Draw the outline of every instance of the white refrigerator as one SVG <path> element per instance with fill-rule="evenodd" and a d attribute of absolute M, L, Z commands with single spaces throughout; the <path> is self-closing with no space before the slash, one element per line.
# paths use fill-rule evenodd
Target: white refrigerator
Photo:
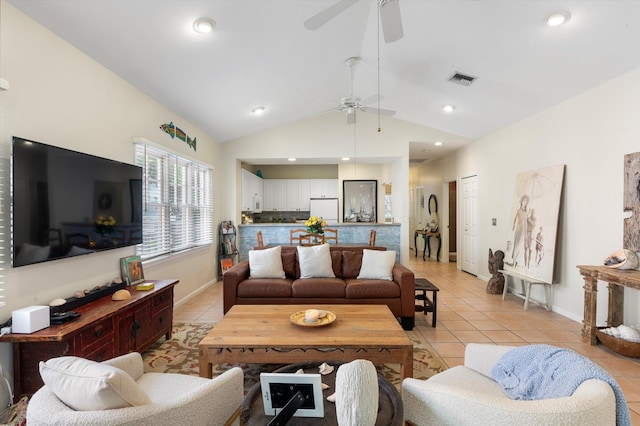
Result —
<path fill-rule="evenodd" d="M 326 221 L 328 225 L 338 224 L 339 220 L 339 213 L 338 211 L 339 207 L 338 198 L 310 198 L 310 216 L 314 216 L 321 217 Z"/>

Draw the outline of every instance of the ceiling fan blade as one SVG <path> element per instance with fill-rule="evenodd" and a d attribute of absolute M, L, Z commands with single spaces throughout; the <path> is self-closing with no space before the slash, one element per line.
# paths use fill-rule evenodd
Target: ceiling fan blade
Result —
<path fill-rule="evenodd" d="M 402 23 L 399 5 L 399 0 L 380 0 L 380 17 L 382 25 L 385 43 L 390 43 L 398 40 L 403 37 L 403 32 Z"/>
<path fill-rule="evenodd" d="M 302 24 L 309 30 L 316 30 L 341 13 L 345 10 L 354 5 L 359 0 L 341 0 L 336 3 L 313 16 Z"/>
<path fill-rule="evenodd" d="M 395 115 L 396 111 L 393 110 L 381 109 L 370 107 L 362 107 L 359 109 L 363 112 L 370 113 L 380 113 L 380 115 L 391 116 Z"/>

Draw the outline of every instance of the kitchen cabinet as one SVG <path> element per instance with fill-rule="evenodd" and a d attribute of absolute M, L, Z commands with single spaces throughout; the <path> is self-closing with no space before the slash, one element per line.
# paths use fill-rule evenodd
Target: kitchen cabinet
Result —
<path fill-rule="evenodd" d="M 309 179 L 309 198 L 338 198 L 338 179 Z"/>
<path fill-rule="evenodd" d="M 263 211 L 310 211 L 309 202 L 310 198 L 338 198 L 338 179 L 264 179 Z"/>
<path fill-rule="evenodd" d="M 263 205 L 264 203 L 263 211 L 287 211 L 287 180 L 283 179 L 264 179 L 264 194 Z"/>
<path fill-rule="evenodd" d="M 289 179 L 287 182 L 287 211 L 309 211 L 309 201 L 310 195 L 309 188 L 310 190 L 309 180 L 305 179 Z"/>
<path fill-rule="evenodd" d="M 263 179 L 257 176 L 245 169 L 241 169 L 242 183 L 242 196 L 241 211 L 254 211 L 258 212 L 262 210 L 261 201 L 259 207 L 257 210 L 255 204 L 255 200 L 262 201 L 264 191 L 263 184 Z"/>

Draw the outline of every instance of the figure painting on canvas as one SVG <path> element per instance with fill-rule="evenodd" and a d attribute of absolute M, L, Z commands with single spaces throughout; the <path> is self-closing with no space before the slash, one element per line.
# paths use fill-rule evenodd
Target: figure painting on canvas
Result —
<path fill-rule="evenodd" d="M 555 246 L 558 222 L 558 218 L 564 173 L 564 165 L 560 165 L 517 174 L 510 225 L 510 238 L 507 242 L 507 249 L 505 253 L 505 264 L 512 270 L 550 283 L 553 282 L 553 264 L 555 256 Z"/>

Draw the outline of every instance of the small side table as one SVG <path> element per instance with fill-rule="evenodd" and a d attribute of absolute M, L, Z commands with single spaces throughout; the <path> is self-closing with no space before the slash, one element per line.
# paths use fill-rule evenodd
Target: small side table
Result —
<path fill-rule="evenodd" d="M 436 328 L 437 312 L 437 293 L 440 289 L 425 278 L 415 278 L 415 292 L 421 291 L 423 294 L 416 294 L 415 299 L 423 301 L 423 306 L 416 305 L 415 310 L 419 312 L 423 311 L 425 315 L 430 311 L 432 314 L 432 327 Z M 426 295 L 428 291 L 432 292 L 431 299 Z"/>
<path fill-rule="evenodd" d="M 437 257 L 437 261 L 440 261 L 440 255 L 442 242 L 440 232 L 430 232 L 426 230 L 416 230 L 414 234 L 414 238 L 415 256 L 417 257 L 418 254 L 417 241 L 418 236 L 421 235 L 426 245 L 423 248 L 423 261 L 426 260 L 426 252 L 428 249 L 428 256 L 431 257 L 430 237 L 436 237 L 438 241 Z"/>

